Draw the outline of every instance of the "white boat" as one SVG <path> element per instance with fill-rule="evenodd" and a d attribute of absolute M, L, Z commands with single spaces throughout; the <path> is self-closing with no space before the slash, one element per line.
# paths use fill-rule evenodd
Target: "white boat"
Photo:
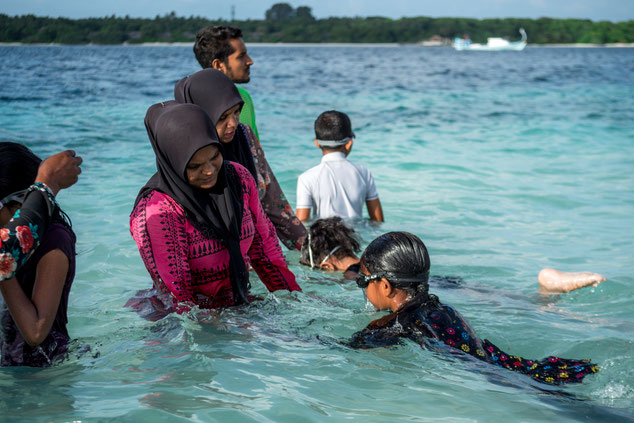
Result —
<path fill-rule="evenodd" d="M 526 46 L 527 35 L 524 29 L 520 27 L 519 31 L 522 36 L 521 41 L 513 42 L 497 37 L 489 37 L 486 44 L 471 43 L 469 38 L 463 39 L 456 37 L 453 45 L 456 50 L 460 51 L 464 50 L 483 51 L 505 51 L 503 50 L 519 51 L 523 50 Z"/>

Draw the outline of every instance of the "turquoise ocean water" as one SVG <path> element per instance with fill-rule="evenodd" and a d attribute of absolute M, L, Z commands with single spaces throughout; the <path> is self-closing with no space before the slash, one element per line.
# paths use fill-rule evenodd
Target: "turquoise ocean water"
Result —
<path fill-rule="evenodd" d="M 298 252 L 284 252 L 304 292 L 268 294 L 254 274 L 251 282 L 263 301 L 201 317 L 175 315 L 150 323 L 122 306 L 136 291 L 152 285 L 128 230 L 128 218 L 137 192 L 154 170 L 154 158 L 142 121 L 150 104 L 171 98 L 174 82 L 199 68 L 189 47 L 0 47 L 0 139 L 24 142 L 42 157 L 68 147 L 77 150 L 85 160 L 79 184 L 60 195 L 60 203 L 72 218 L 78 237 L 77 275 L 70 298 L 69 333 L 92 350 L 49 369 L 0 368 L 0 416 L 2 421 L 231 422 L 409 421 L 440 422 L 634 421 L 634 49 L 527 48 L 524 52 L 456 52 L 451 49 L 407 46 L 248 46 L 255 62 L 248 87 L 255 102 L 259 130 L 267 157 L 293 206 L 297 175 L 320 161 L 312 140 L 312 123 L 320 111 L 335 108 L 350 114 L 357 137 L 350 159 L 368 166 L 374 174 L 387 222 L 379 226 L 354 222 L 366 246 L 379 233 L 403 229 L 419 235 L 430 249 L 433 275 L 461 276 L 460 287 L 432 285 L 431 290 L 463 313 L 478 333 L 513 354 L 537 359 L 548 355 L 593 359 L 602 369 L 581 385 L 555 388 L 539 385 L 523 376 L 480 363 L 427 351 L 409 342 L 397 348 L 353 351 L 337 343 L 381 315 L 366 308 L 361 291 L 352 283 L 340 283 L 340 275 L 317 272 L 298 265 Z M 593 270 L 609 279 L 600 285 L 564 295 L 542 296 L 537 293 L 537 272 L 546 266 L 570 271 Z"/>

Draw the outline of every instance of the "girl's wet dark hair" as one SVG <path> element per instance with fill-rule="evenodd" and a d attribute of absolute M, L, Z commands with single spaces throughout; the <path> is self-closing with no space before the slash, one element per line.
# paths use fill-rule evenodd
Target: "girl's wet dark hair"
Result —
<path fill-rule="evenodd" d="M 429 294 L 429 284 L 430 258 L 426 247 L 420 238 L 410 233 L 404 232 L 391 232 L 382 235 L 371 242 L 361 256 L 361 262 L 370 274 L 387 274 L 386 278 L 394 287 L 402 290 L 424 302 L 438 303 L 438 297 Z"/>
<path fill-rule="evenodd" d="M 8 195 L 21 190 L 27 189 L 35 180 L 41 159 L 25 146 L 17 143 L 5 141 L 0 143 L 0 198 L 4 198 Z"/>
<path fill-rule="evenodd" d="M 37 156 L 27 147 L 18 143 L 6 141 L 0 142 L 0 198 L 3 198 L 13 193 L 29 188 L 35 181 L 39 166 L 42 160 Z M 53 213 L 53 220 L 66 224 L 69 228 L 73 228 L 69 217 L 58 206 Z"/>
<path fill-rule="evenodd" d="M 313 256 L 313 262 L 317 265 L 334 249 L 339 246 L 340 248 L 332 255 L 338 259 L 356 255 L 360 250 L 360 244 L 353 229 L 346 225 L 340 217 L 332 217 L 324 219 L 319 219 L 312 224 L 309 229 L 310 237 L 310 246 Z M 301 251 L 300 262 L 302 264 L 310 266 L 309 243 L 309 237 L 306 237 L 302 245 Z"/>

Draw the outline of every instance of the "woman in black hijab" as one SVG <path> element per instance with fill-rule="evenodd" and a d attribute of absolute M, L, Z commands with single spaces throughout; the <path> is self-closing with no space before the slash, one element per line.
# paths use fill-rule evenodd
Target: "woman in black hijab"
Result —
<path fill-rule="evenodd" d="M 303 241 L 307 234 L 306 230 L 293 211 L 281 189 L 264 155 L 259 141 L 250 127 L 239 122 L 239 116 L 243 101 L 232 81 L 223 73 L 214 69 L 204 69 L 179 81 L 176 85 L 174 91 L 175 98 L 178 103 L 193 103 L 204 109 L 215 126 L 224 148 L 225 159 L 239 163 L 246 167 L 257 182 L 258 194 L 265 212 L 272 222 L 281 241 L 290 249 L 299 250 Z"/>
<path fill-rule="evenodd" d="M 157 172 L 139 192 L 131 218 L 130 228 L 145 264 L 153 279 L 155 288 L 172 295 L 172 299 L 178 304 L 197 305 L 203 307 L 219 307 L 248 303 L 249 275 L 247 270 L 249 262 L 270 291 L 285 289 L 291 291 L 300 289 L 285 262 L 268 220 L 260 205 L 254 180 L 243 166 L 223 160 L 224 150 L 213 125 L 204 111 L 196 105 L 167 102 L 153 105 L 148 110 L 145 121 L 147 131 L 156 156 Z"/>

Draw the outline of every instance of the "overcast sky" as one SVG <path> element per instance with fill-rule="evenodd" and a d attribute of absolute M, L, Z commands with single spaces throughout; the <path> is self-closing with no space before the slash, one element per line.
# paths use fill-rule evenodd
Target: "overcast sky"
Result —
<path fill-rule="evenodd" d="M 417 16 L 489 18 L 494 17 L 514 17 L 535 18 L 544 17 L 620 21 L 634 19 L 634 0 L 440 0 L 291 0 L 285 2 L 294 6 L 310 6 L 316 18 L 330 17 L 379 16 L 394 18 Z M 266 10 L 279 1 L 271 0 L 108 0 L 104 1 L 72 0 L 0 0 L 0 13 L 11 15 L 33 14 L 40 16 L 79 18 L 110 16 L 152 17 L 174 11 L 179 16 L 200 16 L 211 19 L 224 18 L 231 19 L 231 5 L 235 6 L 235 15 L 237 20 L 252 19 L 262 19 Z"/>

